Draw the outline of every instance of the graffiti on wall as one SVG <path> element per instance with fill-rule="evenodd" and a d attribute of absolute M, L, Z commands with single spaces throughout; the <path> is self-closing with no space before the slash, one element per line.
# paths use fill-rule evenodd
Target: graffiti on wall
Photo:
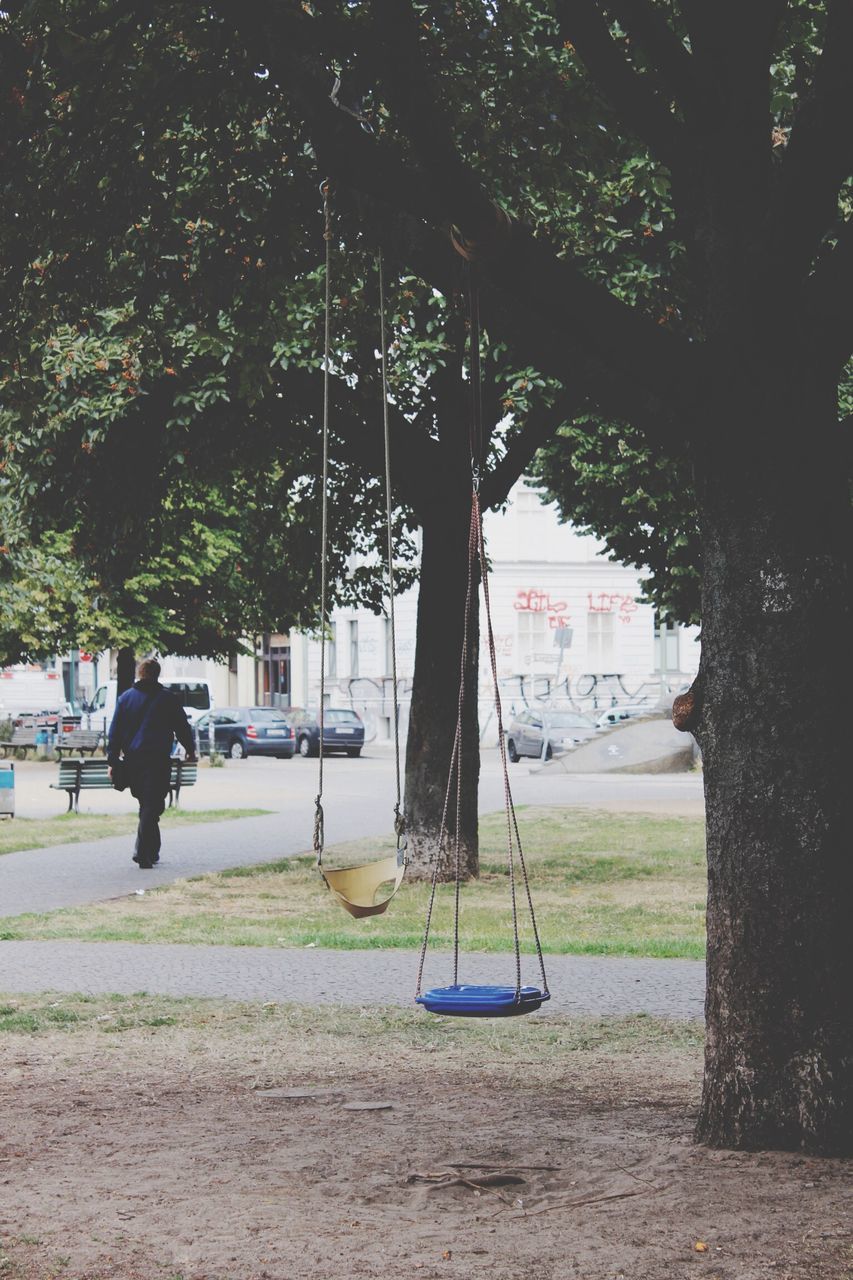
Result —
<path fill-rule="evenodd" d="M 550 593 L 535 589 L 519 590 L 513 607 L 517 612 L 527 612 L 546 615 L 548 619 L 548 624 L 551 629 L 557 629 L 569 625 L 570 617 L 567 611 L 567 604 L 566 600 L 552 601 Z"/>
<path fill-rule="evenodd" d="M 630 623 L 633 615 L 639 607 L 635 599 L 629 595 L 617 592 L 600 592 L 595 594 L 588 592 L 588 612 L 593 613 L 616 613 L 621 623 Z"/>

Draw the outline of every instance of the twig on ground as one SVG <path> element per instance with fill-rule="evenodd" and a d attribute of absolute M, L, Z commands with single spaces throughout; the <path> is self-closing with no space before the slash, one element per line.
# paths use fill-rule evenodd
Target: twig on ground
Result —
<path fill-rule="evenodd" d="M 535 1216 L 559 1209 L 567 1209 L 586 1206 L 605 1202 L 619 1200 L 647 1194 L 647 1190 L 635 1190 L 621 1193 L 613 1193 L 601 1196 L 580 1198 L 572 1201 L 563 1201 L 534 1210 L 525 1211 L 525 1216 Z M 649 1186 L 648 1190 L 663 1191 L 668 1183 L 663 1186 Z"/>
<path fill-rule="evenodd" d="M 559 1171 L 562 1166 L 548 1165 L 531 1165 L 509 1164 L 448 1162 L 448 1168 L 459 1169 L 480 1169 L 498 1171 Z"/>

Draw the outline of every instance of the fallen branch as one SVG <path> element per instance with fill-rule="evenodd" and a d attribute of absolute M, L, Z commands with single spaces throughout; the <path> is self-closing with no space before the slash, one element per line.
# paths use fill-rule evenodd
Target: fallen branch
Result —
<path fill-rule="evenodd" d="M 448 1164 L 448 1168 L 457 1169 L 479 1169 L 509 1171 L 559 1171 L 563 1166 L 545 1165 L 520 1165 L 516 1164 L 500 1165 L 492 1163 L 467 1163 L 453 1162 Z"/>
<path fill-rule="evenodd" d="M 583 1198 L 572 1201 L 564 1201 L 538 1209 L 530 1211 L 525 1211 L 525 1216 L 536 1216 L 561 1208 L 565 1209 L 585 1206 L 643 1195 L 649 1191 L 639 1190 L 617 1193 L 613 1193 L 601 1196 Z M 666 1189 L 666 1185 L 661 1187 L 655 1187 L 649 1186 L 648 1190 L 660 1191 Z"/>

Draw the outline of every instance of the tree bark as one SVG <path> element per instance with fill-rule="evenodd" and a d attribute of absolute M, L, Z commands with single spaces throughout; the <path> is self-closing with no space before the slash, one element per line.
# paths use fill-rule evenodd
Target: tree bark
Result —
<path fill-rule="evenodd" d="M 431 512 L 424 520 L 417 621 L 416 653 L 406 754 L 405 804 L 409 837 L 409 873 L 415 878 L 431 878 L 436 858 L 440 859 L 439 880 L 454 878 L 456 815 L 455 784 L 448 809 L 448 838 L 439 856 L 440 829 L 456 728 L 467 580 L 468 509 L 450 496 L 445 510 Z M 477 797 L 479 776 L 479 732 L 477 706 L 479 584 L 475 580 L 468 639 L 467 696 L 464 707 L 461 759 L 460 873 L 465 879 L 478 875 Z"/>
<path fill-rule="evenodd" d="M 766 392 L 765 452 L 743 443 L 756 437 L 755 422 L 730 421 L 696 465 L 704 555 L 702 654 L 697 693 L 706 800 L 708 860 L 707 1036 L 704 1087 L 697 1137 L 715 1147 L 800 1149 L 825 1154 L 853 1152 L 853 1034 L 851 1030 L 850 982 L 853 971 L 851 797 L 853 699 L 848 673 L 851 644 L 851 506 L 835 421 L 834 388 L 810 393 L 789 385 L 784 393 Z M 755 383 L 731 388 L 730 407 L 755 402 Z"/>
<path fill-rule="evenodd" d="M 136 663 L 134 649 L 125 647 L 118 650 L 116 671 L 117 675 L 117 692 L 119 696 L 133 685 L 135 679 Z"/>

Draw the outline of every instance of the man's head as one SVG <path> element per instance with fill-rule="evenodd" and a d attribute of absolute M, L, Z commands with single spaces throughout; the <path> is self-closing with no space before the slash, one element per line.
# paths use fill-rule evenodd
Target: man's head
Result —
<path fill-rule="evenodd" d="M 159 663 L 154 659 L 146 659 L 139 663 L 137 670 L 137 679 L 157 682 L 160 675 L 161 668 Z"/>

